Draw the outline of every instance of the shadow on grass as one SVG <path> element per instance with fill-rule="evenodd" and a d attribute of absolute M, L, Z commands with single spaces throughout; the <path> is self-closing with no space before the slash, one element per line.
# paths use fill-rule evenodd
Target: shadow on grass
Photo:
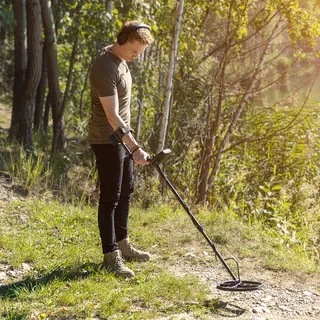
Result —
<path fill-rule="evenodd" d="M 40 288 L 49 284 L 55 280 L 66 281 L 70 281 L 79 279 L 83 279 L 101 270 L 101 264 L 87 263 L 82 265 L 76 266 L 67 267 L 55 270 L 38 278 L 34 277 L 26 277 L 25 279 L 9 284 L 4 285 L 0 285 L 0 298 L 7 299 L 13 299 L 18 297 L 21 290 L 26 291 L 30 293 Z"/>
<path fill-rule="evenodd" d="M 212 299 L 214 300 L 209 300 L 205 301 L 204 305 L 210 309 L 213 314 L 218 315 L 222 317 L 238 317 L 242 315 L 246 312 L 246 310 L 234 304 L 229 304 L 231 303 L 220 301 L 222 300 Z"/>

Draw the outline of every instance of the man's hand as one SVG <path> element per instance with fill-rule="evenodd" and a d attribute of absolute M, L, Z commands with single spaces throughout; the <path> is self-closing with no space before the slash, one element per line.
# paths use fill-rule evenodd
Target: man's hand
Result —
<path fill-rule="evenodd" d="M 149 154 L 145 152 L 145 151 L 140 148 L 133 153 L 133 159 L 136 164 L 140 165 L 144 165 L 148 164 Z"/>

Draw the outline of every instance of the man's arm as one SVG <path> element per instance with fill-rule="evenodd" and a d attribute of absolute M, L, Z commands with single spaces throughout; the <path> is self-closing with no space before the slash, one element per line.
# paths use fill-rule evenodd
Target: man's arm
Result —
<path fill-rule="evenodd" d="M 116 130 L 120 127 L 125 127 L 127 126 L 119 115 L 119 106 L 118 99 L 117 95 L 113 95 L 114 96 L 99 97 L 106 115 L 108 121 L 114 130 Z M 136 164 L 147 164 L 149 155 L 140 148 L 133 152 L 133 158 Z M 126 143 L 130 150 L 134 150 L 138 144 L 130 132 L 124 135 L 123 140 Z"/>

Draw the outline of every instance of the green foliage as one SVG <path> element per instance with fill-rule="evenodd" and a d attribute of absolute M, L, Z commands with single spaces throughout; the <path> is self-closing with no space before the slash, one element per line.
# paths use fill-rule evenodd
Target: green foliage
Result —
<path fill-rule="evenodd" d="M 315 11 L 313 11 L 313 4 L 307 4 L 301 5 L 298 0 L 285 1 L 281 0 L 274 0 L 268 2 L 267 6 L 267 10 L 274 11 L 280 11 L 284 15 L 288 22 L 288 30 L 290 38 L 293 43 L 296 43 L 300 41 L 305 41 L 310 47 L 315 47 L 317 38 L 320 34 L 320 24 L 318 18 L 318 13 Z"/>
<path fill-rule="evenodd" d="M 318 117 L 310 116 L 302 121 L 304 114 L 309 114 L 309 110 L 304 110 L 298 124 L 288 128 L 280 134 L 276 134 L 265 139 L 263 144 L 259 143 L 259 139 L 286 126 L 296 115 L 298 111 L 291 107 L 282 108 L 270 112 L 265 108 L 263 114 L 265 121 L 263 126 L 257 126 L 256 121 L 260 122 L 261 113 L 258 113 L 259 117 L 252 116 L 250 121 L 253 121 L 249 127 L 243 127 L 242 130 L 249 132 L 258 142 L 253 144 L 247 143 L 239 147 L 228 157 L 222 166 L 213 196 L 221 195 L 228 208 L 244 218 L 251 224 L 256 221 L 260 221 L 273 230 L 294 242 L 299 241 L 310 247 L 316 247 L 319 240 L 318 233 L 319 218 L 316 212 L 319 208 L 317 185 L 320 173 L 317 164 L 319 160 L 319 153 L 317 148 L 318 126 Z M 299 234 L 300 240 L 296 240 Z"/>
<path fill-rule="evenodd" d="M 34 192 L 40 192 L 43 188 L 48 189 L 48 182 L 50 174 L 49 161 L 48 157 L 42 152 L 33 154 L 28 153 L 20 147 L 15 148 L 9 149 L 7 152 L 6 159 L 3 159 L 4 171 L 10 174 L 10 175 L 15 182 L 23 187 L 27 192 L 31 190 Z"/>
<path fill-rule="evenodd" d="M 86 203 L 96 203 L 98 194 L 96 189 L 97 173 L 94 165 L 91 151 L 88 146 L 78 141 L 69 140 L 69 153 L 59 154 L 51 160 L 49 152 L 42 151 L 46 147 L 48 142 L 42 137 L 35 137 L 36 142 L 33 151 L 28 153 L 21 146 L 14 144 L 9 146 L 5 143 L 2 145 L 0 157 L 0 171 L 9 174 L 17 192 L 23 195 L 34 195 L 51 196 L 53 195 L 63 201 L 75 203 L 82 205 Z"/>

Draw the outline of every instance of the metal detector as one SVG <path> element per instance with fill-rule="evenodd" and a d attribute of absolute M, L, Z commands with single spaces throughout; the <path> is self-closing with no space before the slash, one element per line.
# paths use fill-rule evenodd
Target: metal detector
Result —
<path fill-rule="evenodd" d="M 262 288 L 263 284 L 259 282 L 253 281 L 241 280 L 240 276 L 240 272 L 239 265 L 236 259 L 232 257 L 224 260 L 213 242 L 208 236 L 202 227 L 191 212 L 189 208 L 185 202 L 178 193 L 174 187 L 168 179 L 163 170 L 161 169 L 160 164 L 166 160 L 171 152 L 171 149 L 165 149 L 150 159 L 149 158 L 149 163 L 154 166 L 169 187 L 180 203 L 191 219 L 193 223 L 198 230 L 204 237 L 207 241 L 213 250 L 215 254 L 219 259 L 229 274 L 232 278 L 232 280 L 223 282 L 217 286 L 218 289 L 228 291 L 252 291 L 257 290 Z M 132 158 L 132 155 L 127 145 L 120 138 L 113 134 L 110 138 L 111 141 L 116 141 L 121 143 Z M 235 276 L 226 262 L 226 260 L 232 260 L 236 263 L 237 267 L 237 276 Z"/>

